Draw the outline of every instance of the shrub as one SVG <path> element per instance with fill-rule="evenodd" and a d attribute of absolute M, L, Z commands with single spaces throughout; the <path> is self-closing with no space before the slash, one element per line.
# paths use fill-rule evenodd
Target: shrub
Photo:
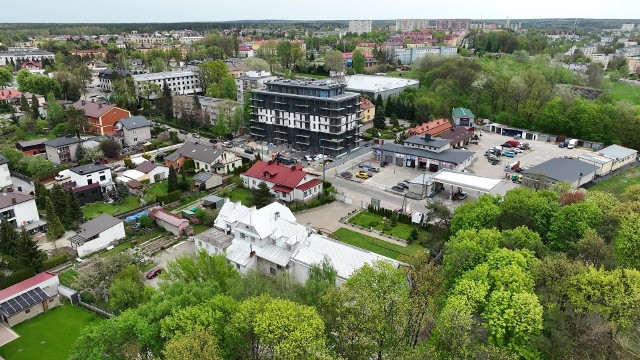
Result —
<path fill-rule="evenodd" d="M 182 192 L 178 190 L 176 190 L 166 195 L 157 197 L 157 200 L 162 202 L 165 204 L 171 203 L 180 200 Z"/>
<path fill-rule="evenodd" d="M 68 259 L 68 254 L 66 253 L 62 253 L 62 254 L 52 257 L 49 258 L 44 261 L 43 260 L 42 266 L 43 270 L 47 270 L 62 264 L 66 262 Z"/>
<path fill-rule="evenodd" d="M 10 286 L 27 279 L 35 275 L 35 270 L 31 268 L 25 268 L 14 272 L 6 276 L 1 284 L 3 288 Z"/>
<path fill-rule="evenodd" d="M 125 166 L 130 169 L 134 167 L 134 165 L 130 158 L 131 157 L 125 157 L 123 160 Z"/>
<path fill-rule="evenodd" d="M 143 153 L 141 156 L 147 160 L 150 160 L 152 157 L 153 156 L 147 153 Z"/>

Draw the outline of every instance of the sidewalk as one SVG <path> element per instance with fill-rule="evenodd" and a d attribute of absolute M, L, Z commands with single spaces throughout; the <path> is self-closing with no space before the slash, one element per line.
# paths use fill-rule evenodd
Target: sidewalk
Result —
<path fill-rule="evenodd" d="M 76 235 L 76 231 L 66 231 L 64 235 L 59 239 L 55 241 L 55 247 L 54 243 L 47 240 L 46 235 L 41 236 L 37 240 L 40 249 L 45 251 L 52 250 L 56 247 L 59 248 L 67 246 L 70 248 L 71 244 L 69 240 L 72 236 Z"/>

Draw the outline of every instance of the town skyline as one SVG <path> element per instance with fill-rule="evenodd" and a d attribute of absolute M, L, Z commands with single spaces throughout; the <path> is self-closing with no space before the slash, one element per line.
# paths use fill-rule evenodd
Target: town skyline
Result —
<path fill-rule="evenodd" d="M 606 19 L 627 19 L 629 14 L 640 13 L 640 3 L 632 3 L 622 0 L 612 0 L 604 8 L 588 1 L 578 8 L 574 7 L 569 3 L 562 3 L 546 0 L 509 7 L 497 0 L 487 0 L 482 2 L 464 1 L 453 7 L 442 8 L 436 1 L 405 0 L 390 8 L 383 3 L 373 1 L 364 13 L 357 3 L 345 3 L 334 0 L 325 1 L 320 9 L 310 4 L 302 7 L 299 1 L 292 6 L 291 0 L 277 0 L 266 3 L 254 0 L 246 0 L 240 12 L 236 3 L 208 3 L 201 0 L 185 0 L 178 9 L 174 3 L 166 0 L 153 1 L 145 0 L 132 3 L 122 0 L 111 1 L 109 7 L 95 8 L 101 11 L 67 11 L 76 5 L 68 0 L 53 3 L 45 0 L 34 0 L 31 5 L 41 11 L 29 13 L 24 12 L 18 7 L 5 9 L 0 16 L 0 22 L 9 23 L 138 23 L 159 22 L 163 23 L 190 22 L 211 22 L 259 20 L 264 21 L 282 20 L 301 21 L 315 21 L 361 19 L 384 20 L 392 20 L 398 18 L 422 18 L 431 19 L 446 18 L 497 19 L 577 18 Z"/>

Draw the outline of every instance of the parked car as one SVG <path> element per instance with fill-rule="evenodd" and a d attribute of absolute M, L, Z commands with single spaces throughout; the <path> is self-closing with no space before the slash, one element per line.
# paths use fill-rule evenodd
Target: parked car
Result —
<path fill-rule="evenodd" d="M 514 146 L 508 143 L 503 143 L 501 146 L 504 148 L 510 148 L 514 147 Z"/>
<path fill-rule="evenodd" d="M 520 145 L 521 143 L 519 141 L 515 140 L 509 140 L 504 143 L 510 145 L 509 147 L 516 147 Z M 504 144 L 503 146 L 505 146 Z"/>
<path fill-rule="evenodd" d="M 126 171 L 128 168 L 126 166 L 122 165 L 118 166 L 117 166 L 113 168 L 114 173 L 115 172 L 119 172 Z"/>
<path fill-rule="evenodd" d="M 369 147 L 371 144 L 368 142 L 364 144 L 364 147 Z"/>
<path fill-rule="evenodd" d="M 252 148 L 248 148 L 244 150 L 244 153 L 250 154 L 254 154 L 254 150 Z"/>
<path fill-rule="evenodd" d="M 380 163 L 380 167 L 386 167 L 389 163 L 385 161 L 383 161 Z"/>
<path fill-rule="evenodd" d="M 405 188 L 401 186 L 397 185 L 395 185 L 390 188 L 393 190 L 399 192 L 404 192 L 405 190 Z"/>
<path fill-rule="evenodd" d="M 305 155 L 304 157 L 304 161 L 305 160 L 310 162 L 315 160 L 314 159 L 313 157 L 309 155 Z"/>
<path fill-rule="evenodd" d="M 568 149 L 573 149 L 577 145 L 578 141 L 577 139 L 572 139 L 568 141 L 567 146 Z"/>
<path fill-rule="evenodd" d="M 404 187 L 402 188 L 408 189 L 409 187 L 409 183 L 405 181 L 403 181 L 398 183 L 397 182 L 397 186 Z"/>
<path fill-rule="evenodd" d="M 70 170 L 66 169 L 68 170 L 63 170 L 58 173 L 59 174 L 55 176 L 55 180 L 58 181 L 62 181 L 67 179 L 70 178 Z"/>
<path fill-rule="evenodd" d="M 515 148 L 513 148 L 512 151 L 517 154 L 520 153 L 524 152 L 523 151 L 523 150 L 517 147 Z"/>
<path fill-rule="evenodd" d="M 492 154 L 491 153 L 488 157 L 488 161 L 499 161 L 497 156 Z"/>
<path fill-rule="evenodd" d="M 359 171 L 356 175 L 357 178 L 368 179 L 369 177 L 369 176 L 366 172 L 362 171 Z"/>
<path fill-rule="evenodd" d="M 497 159 L 494 159 L 490 160 L 491 165 L 497 165 L 501 162 Z"/>
<path fill-rule="evenodd" d="M 196 138 L 200 138 L 202 136 L 200 134 L 194 133 L 193 132 L 192 137 Z"/>
<path fill-rule="evenodd" d="M 367 171 L 374 172 L 380 172 L 380 169 L 377 168 L 370 165 L 360 165 L 360 167 L 366 169 Z"/>
<path fill-rule="evenodd" d="M 162 273 L 163 272 L 163 268 L 161 267 L 154 267 L 146 273 L 146 278 L 148 279 L 152 279 L 156 277 Z"/>
<path fill-rule="evenodd" d="M 516 153 L 512 151 L 506 151 L 501 155 L 508 157 L 515 157 Z"/>
<path fill-rule="evenodd" d="M 186 135 L 189 133 L 185 130 L 179 130 L 179 133 L 185 135 Z"/>
<path fill-rule="evenodd" d="M 568 146 L 569 142 L 567 141 L 562 141 L 564 142 L 561 142 L 557 145 L 561 148 L 564 148 Z"/>
<path fill-rule="evenodd" d="M 467 197 L 467 193 L 463 191 L 462 190 L 459 186 L 455 194 L 453 194 L 452 199 L 455 200 L 463 200 Z"/>
<path fill-rule="evenodd" d="M 227 141 L 226 140 L 223 144 L 224 147 L 229 148 L 233 148 L 234 146 L 233 142 Z"/>
<path fill-rule="evenodd" d="M 346 179 L 351 179 L 353 175 L 351 174 L 353 173 L 347 172 L 343 172 L 339 175 L 342 177 Z"/>

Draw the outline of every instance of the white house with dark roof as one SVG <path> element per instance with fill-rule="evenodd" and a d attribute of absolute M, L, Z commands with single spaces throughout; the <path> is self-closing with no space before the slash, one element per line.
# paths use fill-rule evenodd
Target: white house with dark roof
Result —
<path fill-rule="evenodd" d="M 624 166 L 637 161 L 638 154 L 637 150 L 631 149 L 618 145 L 611 145 L 596 152 L 601 155 L 609 158 L 613 160 L 612 171 L 614 171 Z"/>
<path fill-rule="evenodd" d="M 118 240 L 122 239 L 126 236 L 123 221 L 108 214 L 103 214 L 81 225 L 80 226 L 80 231 L 74 236 L 69 239 L 72 245 L 78 252 L 78 256 L 83 257 L 106 248 L 110 245 L 115 244 Z"/>
<path fill-rule="evenodd" d="M 169 155 L 165 157 L 165 165 L 176 168 L 181 168 L 186 160 L 193 160 L 195 164 L 195 170 L 198 171 L 214 172 L 218 174 L 226 174 L 231 172 L 242 165 L 242 158 L 233 152 L 222 150 L 209 145 L 192 142 L 185 142 L 182 146 Z"/>
<path fill-rule="evenodd" d="M 6 188 L 12 186 L 12 182 L 10 172 L 8 165 L 8 161 L 1 153 L 0 156 L 0 189 Z"/>
<path fill-rule="evenodd" d="M 76 159 L 76 153 L 77 147 L 80 141 L 77 137 L 73 136 L 65 136 L 50 140 L 44 143 L 47 156 L 48 160 L 49 160 L 55 164 L 60 164 L 73 161 Z"/>
<path fill-rule="evenodd" d="M 70 169 L 70 181 L 75 182 L 76 187 L 80 187 L 97 183 L 99 183 L 102 188 L 108 188 L 113 186 L 111 171 L 109 167 L 101 165 L 88 164 L 90 165 L 85 165 L 74 167 Z"/>
<path fill-rule="evenodd" d="M 194 236 L 194 241 L 197 249 L 202 249 L 212 254 L 224 254 L 230 264 L 243 274 L 253 270 L 267 276 L 275 276 L 285 273 L 297 282 L 304 283 L 308 278 L 310 269 L 326 260 L 337 270 L 337 283 L 342 284 L 352 273 L 365 264 L 370 264 L 376 261 L 388 261 L 397 266 L 399 262 L 383 256 L 316 234 L 312 228 L 297 223 L 295 217 L 288 207 L 276 202 L 259 209 L 243 206 L 240 202 L 234 203 L 227 199 L 221 209 L 212 229 Z"/>
<path fill-rule="evenodd" d="M 143 116 L 134 116 L 126 118 L 120 120 L 115 123 L 115 132 L 114 137 L 124 146 L 132 146 L 146 142 L 151 139 L 151 122 Z"/>
<path fill-rule="evenodd" d="M 40 219 L 35 200 L 35 196 L 24 193 L 12 191 L 0 192 L 0 218 L 5 218 L 11 224 L 16 227 L 24 226 L 29 232 L 45 231 L 46 227 L 46 222 L 41 220 Z"/>
<path fill-rule="evenodd" d="M 144 161 L 137 166 L 134 170 L 142 174 L 144 174 L 133 180 L 143 181 L 141 180 L 149 180 L 150 184 L 167 179 L 169 172 L 169 168 L 166 166 L 156 164 L 149 161 Z"/>

